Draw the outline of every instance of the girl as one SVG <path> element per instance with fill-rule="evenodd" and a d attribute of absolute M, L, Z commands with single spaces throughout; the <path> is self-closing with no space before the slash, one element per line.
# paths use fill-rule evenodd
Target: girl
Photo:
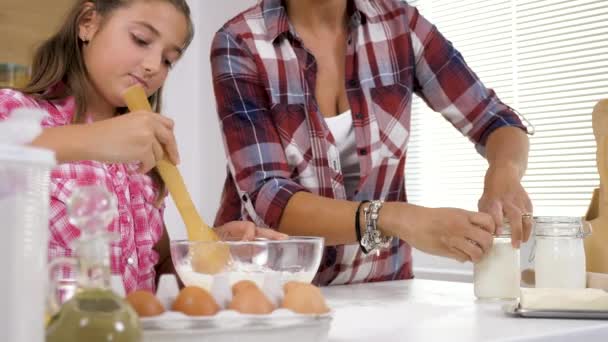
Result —
<path fill-rule="evenodd" d="M 477 262 L 490 247 L 495 227 L 503 223 L 503 214 L 509 218 L 513 231 L 513 246 L 530 236 L 532 205 L 520 182 L 527 165 L 528 139 L 516 114 L 477 78 L 451 44 L 405 0 L 262 0 L 224 25 L 215 36 L 211 53 L 214 85 L 229 164 L 229 174 L 216 224 L 239 218 L 246 218 L 292 235 L 316 235 L 325 237 L 328 248 L 315 281 L 323 285 L 412 278 L 411 246 L 426 252 L 465 261 Z M 471 139 L 489 161 L 484 193 L 479 203 L 480 213 L 451 208 L 426 208 L 407 203 L 404 177 L 410 126 L 412 96 L 414 92 Z"/>
<path fill-rule="evenodd" d="M 31 145 L 55 150 L 59 165 L 51 173 L 51 194 L 49 258 L 72 255 L 71 243 L 79 234 L 79 230 L 68 222 L 65 203 L 76 186 L 86 184 L 101 184 L 117 196 L 119 216 L 109 227 L 110 231 L 119 233 L 120 239 L 111 245 L 111 268 L 113 273 L 121 275 L 127 293 L 137 289 L 155 290 L 155 276 L 172 268 L 168 247 L 168 237 L 163 222 L 164 185 L 153 166 L 166 154 L 173 163 L 180 162 L 171 119 L 151 112 L 127 112 L 121 95 L 132 84 L 142 84 L 156 113 L 160 108 L 162 86 L 172 65 L 176 63 L 193 38 L 193 28 L 186 0 L 80 0 L 74 6 L 60 30 L 40 46 L 33 60 L 31 82 L 22 90 L 0 89 L 0 119 L 6 119 L 15 108 L 34 107 L 45 109 L 50 115 L 43 120 L 44 131 Z M 251 238 L 256 234 L 272 238 L 282 237 L 244 222 L 233 222 L 217 228 L 219 235 L 228 238 Z"/>

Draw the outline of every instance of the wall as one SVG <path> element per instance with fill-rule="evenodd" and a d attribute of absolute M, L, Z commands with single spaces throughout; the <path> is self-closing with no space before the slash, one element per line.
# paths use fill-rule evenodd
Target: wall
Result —
<path fill-rule="evenodd" d="M 252 0 L 236 0 L 224 1 L 190 0 L 196 32 L 195 40 L 172 71 L 165 92 L 165 113 L 176 121 L 176 133 L 182 159 L 180 169 L 196 206 L 207 223 L 212 224 L 218 205 L 225 176 L 226 161 L 216 113 L 216 109 L 211 80 L 211 72 L 209 62 L 209 49 L 214 33 L 229 19 L 256 2 Z M 172 239 L 185 238 L 185 228 L 171 200 L 168 200 L 165 221 Z"/>
<path fill-rule="evenodd" d="M 0 0 L 0 47 L 0 63 L 4 63 L 8 62 L 29 65 L 34 48 L 39 42 L 48 37 L 49 33 L 53 32 L 62 20 L 73 0 Z"/>

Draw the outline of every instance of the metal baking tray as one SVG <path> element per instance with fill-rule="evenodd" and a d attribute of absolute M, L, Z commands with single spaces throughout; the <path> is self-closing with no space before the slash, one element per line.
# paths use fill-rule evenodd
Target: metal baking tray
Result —
<path fill-rule="evenodd" d="M 511 303 L 503 305 L 503 311 L 508 315 L 517 317 L 532 318 L 543 318 L 566 319 L 591 319 L 608 320 L 608 311 L 590 310 L 541 310 L 520 308 L 519 303 Z"/>

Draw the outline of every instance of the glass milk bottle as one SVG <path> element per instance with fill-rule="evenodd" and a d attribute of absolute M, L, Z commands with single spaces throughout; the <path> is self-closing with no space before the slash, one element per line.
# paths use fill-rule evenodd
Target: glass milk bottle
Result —
<path fill-rule="evenodd" d="M 590 225 L 580 217 L 537 217 L 535 221 L 534 229 L 535 231 L 536 245 L 534 253 L 535 275 L 536 288 L 586 288 L 586 266 L 584 244 L 583 239 L 592 232 Z"/>
<path fill-rule="evenodd" d="M 519 297 L 520 281 L 520 250 L 513 247 L 511 243 L 511 229 L 508 223 L 505 223 L 502 228 L 500 234 L 494 236 L 493 244 L 490 250 L 481 261 L 474 265 L 474 292 L 476 297 L 480 299 L 513 299 Z"/>
<path fill-rule="evenodd" d="M 105 230 L 116 214 L 116 201 L 104 188 L 93 186 L 78 188 L 67 203 L 70 223 L 82 229 L 75 248 L 79 258 L 57 258 L 51 264 L 51 270 L 56 267 L 64 267 L 69 264 L 78 266 L 78 286 L 76 292 L 60 307 L 53 305 L 56 312 L 48 324 L 46 335 L 46 342 L 108 342 L 136 342 L 142 340 L 142 333 L 137 314 L 125 300 L 111 290 L 109 247 L 112 235 Z M 54 301 L 58 284 L 52 282 L 50 298 Z"/>

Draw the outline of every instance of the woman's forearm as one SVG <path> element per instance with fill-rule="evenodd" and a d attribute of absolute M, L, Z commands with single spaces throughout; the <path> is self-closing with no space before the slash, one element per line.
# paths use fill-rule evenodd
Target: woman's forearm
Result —
<path fill-rule="evenodd" d="M 325 245 L 351 244 L 357 243 L 355 228 L 355 214 L 358 206 L 358 202 L 354 202 L 327 198 L 305 192 L 298 192 L 291 197 L 282 215 L 279 226 L 279 231 L 288 235 L 303 236 L 321 236 L 325 238 Z"/>
<path fill-rule="evenodd" d="M 490 168 L 501 168 L 508 167 L 514 169 L 520 179 L 523 177 L 527 168 L 529 145 L 529 138 L 521 129 L 514 127 L 503 127 L 498 129 L 489 136 L 486 147 L 486 153 L 488 162 Z"/>

